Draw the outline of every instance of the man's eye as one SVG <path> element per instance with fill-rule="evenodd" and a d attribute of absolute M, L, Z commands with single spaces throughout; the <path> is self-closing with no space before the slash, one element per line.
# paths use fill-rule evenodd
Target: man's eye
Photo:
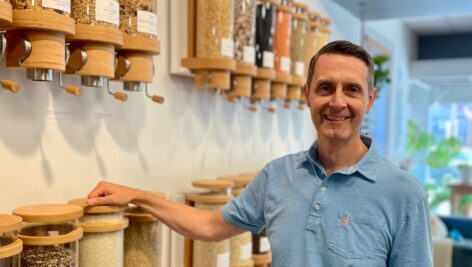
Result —
<path fill-rule="evenodd" d="M 330 91 L 330 86 L 328 85 L 323 85 L 319 86 L 317 91 L 321 93 L 326 93 Z"/>
<path fill-rule="evenodd" d="M 355 86 L 351 86 L 349 89 L 349 92 L 352 93 L 357 93 L 361 92 L 361 89 L 360 88 Z"/>

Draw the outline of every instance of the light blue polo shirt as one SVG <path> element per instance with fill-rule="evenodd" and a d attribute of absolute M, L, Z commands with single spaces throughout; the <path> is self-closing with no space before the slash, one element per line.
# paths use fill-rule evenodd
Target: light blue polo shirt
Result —
<path fill-rule="evenodd" d="M 227 204 L 222 210 L 225 221 L 235 226 L 258 234 L 266 226 L 273 256 L 273 267 L 344 266 L 361 267 L 394 266 L 407 267 L 411 266 L 426 267 L 432 266 L 432 246 L 429 215 L 426 192 L 415 179 L 380 156 L 370 138 L 363 136 L 362 140 L 370 149 L 358 163 L 350 167 L 338 170 L 328 177 L 325 170 L 317 159 L 317 142 L 309 150 L 285 156 L 269 163 L 258 175 L 252 184 L 247 187 L 240 196 Z"/>

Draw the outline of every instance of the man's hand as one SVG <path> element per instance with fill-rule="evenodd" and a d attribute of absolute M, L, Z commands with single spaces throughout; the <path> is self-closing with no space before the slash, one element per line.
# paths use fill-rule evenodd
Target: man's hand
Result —
<path fill-rule="evenodd" d="M 124 186 L 103 181 L 101 181 L 88 195 L 87 204 L 91 206 L 103 205 L 104 206 L 108 205 L 111 206 L 125 206 L 132 202 L 141 191 L 139 190 Z"/>

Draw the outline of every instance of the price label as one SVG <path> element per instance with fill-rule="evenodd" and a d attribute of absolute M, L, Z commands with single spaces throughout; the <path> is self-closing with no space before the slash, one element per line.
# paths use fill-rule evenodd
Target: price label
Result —
<path fill-rule="evenodd" d="M 230 255 L 228 251 L 227 253 L 219 254 L 217 256 L 217 262 L 216 266 L 219 267 L 229 267 L 230 265 Z"/>
<path fill-rule="evenodd" d="M 117 1 L 113 0 L 102 0 L 98 1 L 95 1 L 95 16 L 96 20 L 110 23 L 117 26 L 119 25 L 119 4 Z"/>
<path fill-rule="evenodd" d="M 221 41 L 221 54 L 224 56 L 230 57 L 234 57 L 234 42 L 232 39 L 222 38 Z"/>
<path fill-rule="evenodd" d="M 305 63 L 303 62 L 297 61 L 296 63 L 295 74 L 298 76 L 304 76 L 305 72 Z"/>
<path fill-rule="evenodd" d="M 288 57 L 281 57 L 281 64 L 280 62 L 281 66 L 281 71 L 286 72 L 290 72 L 291 59 Z"/>
<path fill-rule="evenodd" d="M 273 53 L 268 51 L 264 51 L 263 54 L 263 67 L 271 69 L 275 68 L 274 67 L 274 55 Z"/>
<path fill-rule="evenodd" d="M 145 33 L 157 36 L 158 32 L 158 19 L 157 15 L 151 12 L 138 10 L 137 17 L 137 28 L 138 32 Z"/>
<path fill-rule="evenodd" d="M 71 13 L 71 1 L 69 0 L 43 0 L 42 3 L 42 7 L 55 9 L 58 10 L 62 11 L 69 14 Z"/>
<path fill-rule="evenodd" d="M 265 253 L 270 251 L 270 245 L 269 241 L 267 237 L 261 237 L 259 241 L 259 253 Z"/>
<path fill-rule="evenodd" d="M 253 47 L 248 46 L 244 46 L 244 50 L 243 61 L 249 64 L 255 64 L 255 48 Z"/>

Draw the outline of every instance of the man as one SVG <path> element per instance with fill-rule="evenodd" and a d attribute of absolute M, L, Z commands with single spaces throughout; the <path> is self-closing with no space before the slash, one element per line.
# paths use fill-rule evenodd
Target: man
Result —
<path fill-rule="evenodd" d="M 360 127 L 365 115 L 371 108 L 375 99 L 375 90 L 373 86 L 373 66 L 371 58 L 363 48 L 346 41 L 335 41 L 324 46 L 311 61 L 304 93 L 319 140 L 308 150 L 277 159 L 269 163 L 239 197 L 230 202 L 220 211 L 204 211 L 162 200 L 142 191 L 108 183 L 101 183 L 90 193 L 88 203 L 92 205 L 120 205 L 132 202 L 147 210 L 175 231 L 190 237 L 207 241 L 221 240 L 248 230 L 257 234 L 266 226 L 273 256 L 273 266 L 419 266 L 432 266 L 430 227 L 426 193 L 417 181 L 388 162 L 378 154 L 371 139 L 360 134 Z"/>

